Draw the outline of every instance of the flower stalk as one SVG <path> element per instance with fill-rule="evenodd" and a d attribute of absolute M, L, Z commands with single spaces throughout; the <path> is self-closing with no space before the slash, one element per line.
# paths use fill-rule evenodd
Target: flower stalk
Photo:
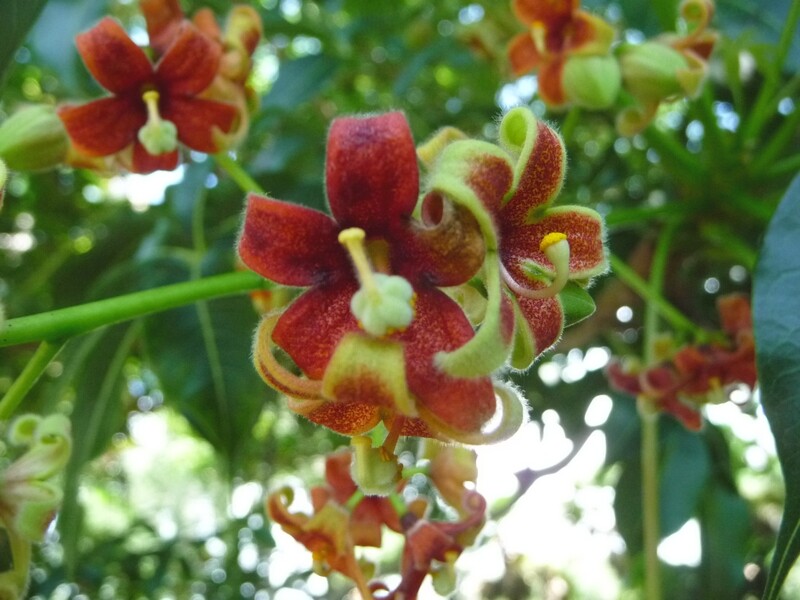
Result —
<path fill-rule="evenodd" d="M 67 339 L 106 326 L 189 304 L 194 302 L 269 288 L 271 284 L 254 273 L 243 271 L 213 276 L 182 283 L 174 284 L 56 310 L 7 320 L 0 327 L 0 347 L 46 340 L 50 341 Z"/>

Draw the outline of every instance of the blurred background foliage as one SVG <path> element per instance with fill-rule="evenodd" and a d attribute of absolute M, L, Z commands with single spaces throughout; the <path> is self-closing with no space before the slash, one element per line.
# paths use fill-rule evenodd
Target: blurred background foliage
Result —
<path fill-rule="evenodd" d="M 791 1 L 720 0 L 713 26 L 725 35 L 712 60 L 710 82 L 700 99 L 669 105 L 652 128 L 631 139 L 619 138 L 608 113 L 548 113 L 535 96 L 535 78 L 512 79 L 505 58 L 506 43 L 520 28 L 505 1 L 262 0 L 252 3 L 263 17 L 265 36 L 257 51 L 253 83 L 262 98 L 237 159 L 271 196 L 323 208 L 324 137 L 336 115 L 403 109 L 419 142 L 447 123 L 478 137 L 494 139 L 498 114 L 522 102 L 562 130 L 569 155 L 569 175 L 559 202 L 594 206 L 607 217 L 611 252 L 645 275 L 658 231 L 680 217 L 668 267 L 667 298 L 701 328 L 718 329 L 714 298 L 733 291 L 749 292 L 760 236 L 798 165 L 790 149 L 798 147 L 800 46 L 796 36 L 784 71 L 775 70 L 774 55 Z M 254 372 L 250 360 L 250 337 L 259 317 L 246 296 L 203 302 L 72 339 L 25 402 L 25 410 L 70 414 L 76 445 L 67 473 L 65 505 L 47 544 L 41 546 L 31 592 L 37 598 L 259 598 L 341 597 L 348 588 L 345 581 L 308 578 L 310 568 L 283 560 L 262 511 L 261 494 L 281 483 L 320 478 L 320 456 L 347 441 L 290 415 Z M 10 318 L 236 269 L 234 246 L 241 220 L 243 193 L 208 157 L 192 153 L 176 176 L 103 178 L 77 169 L 11 176 L 0 221 L 0 297 Z M 701 433 L 689 433 L 669 417 L 661 420 L 661 522 L 665 537 L 692 522 L 698 527 L 702 551 L 697 561 L 667 568 L 668 598 L 754 598 L 760 595 L 783 501 L 778 463 L 767 442 L 752 432 L 761 417 L 756 403 L 748 402 L 710 421 Z M 560 427 L 571 443 L 571 459 L 593 435 L 605 434 L 605 466 L 586 484 L 613 490 L 614 528 L 621 542 L 610 560 L 620 596 L 635 598 L 642 579 L 639 421 L 633 400 L 610 390 L 601 370 L 610 355 L 640 354 L 641 300 L 610 275 L 594 287 L 597 315 L 568 331 L 562 344 L 528 373 L 514 378 L 531 400 L 531 419 L 542 431 Z M 29 103 L 53 103 L 97 97 L 101 92 L 79 60 L 72 38 L 108 13 L 120 19 L 140 43 L 147 41 L 136 1 L 51 0 L 13 3 L 20 11 L 18 25 L 36 21 L 18 50 L 13 23 L 0 18 L 0 60 L 8 59 L 0 118 Z M 548 569 L 508 556 L 505 568 L 482 588 L 486 598 L 604 598 L 600 591 L 580 591 L 580 574 L 555 566 Z M 673 28 L 677 0 L 590 2 L 585 6 L 604 15 L 633 41 Z M 35 348 L 27 345 L 1 349 L 0 392 L 8 388 Z M 546 472 L 519 472 L 520 488 L 496 500 L 494 511 L 501 519 L 529 484 L 531 495 Z M 181 2 L 187 13 L 208 5 L 223 18 L 231 3 L 220 0 Z M 786 91 L 773 106 L 758 108 L 764 86 Z M 587 418 L 598 397 L 613 409 L 600 421 Z M 577 503 L 566 509 L 577 524 L 584 517 Z M 787 594 L 800 593 L 796 577 Z"/>

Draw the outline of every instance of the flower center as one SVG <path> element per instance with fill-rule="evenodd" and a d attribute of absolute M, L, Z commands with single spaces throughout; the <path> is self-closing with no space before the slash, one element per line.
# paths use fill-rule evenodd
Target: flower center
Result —
<path fill-rule="evenodd" d="M 392 276 L 374 272 L 370 263 L 365 246 L 365 231 L 356 227 L 342 230 L 339 235 L 338 240 L 348 251 L 361 287 L 351 299 L 350 309 L 362 328 L 372 335 L 379 337 L 407 328 L 414 316 L 414 292 L 410 283 L 401 276 Z"/>
<path fill-rule="evenodd" d="M 565 286 L 569 279 L 570 246 L 566 234 L 559 232 L 552 232 L 545 235 L 540 242 L 540 249 L 552 264 L 556 274 L 548 287 L 536 289 L 527 288 L 516 282 L 507 270 L 503 267 L 503 277 L 507 285 L 518 295 L 529 298 L 540 299 L 552 297 L 558 294 Z"/>
<path fill-rule="evenodd" d="M 137 137 L 149 154 L 156 155 L 174 151 L 177 146 L 177 129 L 174 123 L 161 118 L 158 107 L 159 93 L 154 89 L 143 92 L 142 99 L 147 108 L 148 114 L 147 122 L 138 132 Z"/>

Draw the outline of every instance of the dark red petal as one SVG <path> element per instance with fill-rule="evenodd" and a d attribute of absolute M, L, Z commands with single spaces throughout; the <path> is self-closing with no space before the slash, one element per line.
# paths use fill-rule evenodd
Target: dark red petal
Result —
<path fill-rule="evenodd" d="M 368 401 L 358 400 L 338 401 L 324 402 L 317 408 L 304 415 L 313 422 L 328 428 L 340 434 L 349 436 L 362 435 L 375 427 L 381 421 L 381 406 Z"/>
<path fill-rule="evenodd" d="M 565 60 L 564 56 L 557 58 L 559 59 L 546 62 L 540 69 L 538 75 L 538 91 L 541 98 L 549 107 L 559 107 L 565 105 L 567 101 L 565 93 L 562 84 L 562 76 Z"/>
<path fill-rule="evenodd" d="M 159 90 L 168 95 L 180 94 L 193 95 L 201 92 L 209 86 L 217 73 L 222 50 L 220 45 L 214 42 L 189 22 L 184 22 L 175 39 L 156 66 L 156 77 Z"/>
<path fill-rule="evenodd" d="M 534 145 L 528 157 L 521 155 L 520 160 L 525 161 L 516 190 L 501 211 L 499 219 L 502 230 L 523 225 L 529 222 L 534 218 L 543 216 L 534 214 L 535 210 L 547 206 L 560 192 L 563 182 L 566 165 L 565 160 L 565 152 L 561 138 L 554 130 L 537 119 Z"/>
<path fill-rule="evenodd" d="M 541 22 L 549 28 L 554 24 L 557 24 L 567 18 L 577 9 L 580 4 L 580 0 L 514 0 L 512 4 L 512 9 L 519 20 L 526 25 L 530 25 L 535 21 Z"/>
<path fill-rule="evenodd" d="M 97 100 L 78 106 L 64 106 L 58 109 L 58 113 L 76 149 L 81 153 L 91 157 L 104 156 L 116 153 L 131 144 L 136 138 L 138 130 L 145 124 L 147 117 L 145 106 L 137 96 L 115 96 Z"/>
<path fill-rule="evenodd" d="M 309 208 L 275 200 L 251 193 L 247 199 L 247 206 L 242 234 L 239 243 L 239 255 L 249 268 L 265 277 L 283 285 L 298 286 L 310 286 L 327 280 L 335 273 L 351 273 L 352 269 L 348 256 L 338 241 L 339 226 L 326 214 Z"/>
<path fill-rule="evenodd" d="M 273 333 L 273 339 L 292 359 L 309 378 L 321 380 L 336 347 L 341 339 L 346 333 L 359 330 L 358 324 L 350 309 L 350 300 L 359 287 L 354 278 L 342 278 L 324 285 L 311 288 L 295 300 L 280 318 Z"/>
<path fill-rule="evenodd" d="M 184 15 L 178 0 L 140 0 L 139 4 L 141 12 L 145 18 L 147 30 L 151 47 L 160 55 L 165 52 L 175 37 L 184 19 Z"/>
<path fill-rule="evenodd" d="M 145 174 L 160 170 L 170 171 L 175 169 L 179 165 L 180 159 L 178 150 L 157 155 L 149 154 L 139 141 L 135 140 L 133 148 L 132 165 L 131 171 L 135 173 Z"/>
<path fill-rule="evenodd" d="M 406 372 L 409 389 L 419 402 L 445 423 L 454 428 L 466 432 L 477 432 L 496 412 L 496 400 L 491 380 L 487 377 L 464 379 L 450 377 L 434 366 L 434 355 L 441 351 L 453 351 L 473 337 L 473 329 L 460 307 L 442 292 L 435 288 L 421 287 L 416 290 L 415 317 L 408 329 L 397 337 L 405 343 Z"/>
<path fill-rule="evenodd" d="M 422 282 L 438 286 L 452 286 L 464 283 L 477 272 L 483 263 L 485 256 L 485 244 L 478 223 L 466 209 L 452 206 L 447 208 L 443 221 L 432 227 L 425 227 L 416 223 L 406 230 L 396 230 L 390 252 L 392 272 L 414 282 Z"/>
<path fill-rule="evenodd" d="M 518 304 L 534 338 L 536 348 L 535 355 L 540 354 L 552 346 L 559 340 L 564 328 L 564 318 L 563 309 L 557 298 L 535 299 L 517 297 Z"/>
<path fill-rule="evenodd" d="M 106 89 L 116 94 L 131 92 L 138 93 L 140 88 L 153 78 L 153 67 L 143 50 L 134 43 L 119 23 L 109 17 L 104 17 L 94 28 L 76 36 L 76 46 L 87 68 L 98 82 Z"/>
<path fill-rule="evenodd" d="M 353 117 L 338 118 L 332 124 L 328 138 L 326 168 L 326 187 L 332 214 L 343 227 L 360 227 L 372 236 L 385 234 L 409 216 L 415 207 L 419 191 L 419 175 L 415 147 L 407 121 L 402 113 L 394 112 L 365 118 Z"/>
<path fill-rule="evenodd" d="M 501 235 L 501 255 L 504 266 L 518 282 L 523 283 L 526 279 L 521 269 L 522 262 L 526 260 L 532 261 L 549 272 L 553 272 L 553 266 L 540 249 L 541 240 L 549 233 L 558 232 L 566 234 L 570 247 L 570 277 L 574 279 L 590 277 L 605 269 L 606 260 L 603 239 L 603 225 L 599 215 L 581 210 L 571 210 L 567 206 L 549 209 L 540 221 L 525 225 L 504 229 Z"/>
<path fill-rule="evenodd" d="M 178 132 L 178 139 L 191 149 L 207 153 L 217 153 L 220 149 L 214 138 L 214 130 L 218 129 L 221 133 L 227 133 L 231 128 L 238 115 L 238 110 L 234 105 L 216 101 L 187 96 L 179 96 L 165 95 L 160 102 L 160 113 L 163 118 L 174 123 Z"/>
<path fill-rule="evenodd" d="M 509 44 L 508 49 L 508 56 L 513 73 L 518 76 L 531 72 L 539 68 L 542 63 L 542 57 L 536 48 L 531 36 L 530 31 L 516 35 Z"/>

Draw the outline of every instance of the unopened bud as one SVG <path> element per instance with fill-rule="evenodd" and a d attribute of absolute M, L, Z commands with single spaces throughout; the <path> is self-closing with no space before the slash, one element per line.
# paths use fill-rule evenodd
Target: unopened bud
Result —
<path fill-rule="evenodd" d="M 53 168 L 64 162 L 69 148 L 69 140 L 65 129 L 54 108 L 46 105 L 38 105 L 25 108 L 15 113 L 0 125 L 0 159 L 4 160 L 8 168 L 25 171 Z M 5 169 L 0 165 L 0 189 L 2 189 Z"/>
<path fill-rule="evenodd" d="M 614 56 L 609 55 L 601 56 L 572 56 L 565 63 L 562 75 L 562 86 L 569 102 L 577 106 L 592 110 L 601 110 L 609 107 L 616 101 L 621 85 L 621 76 L 619 64 Z"/>
<path fill-rule="evenodd" d="M 366 495 L 376 495 L 387 496 L 393 492 L 401 478 L 402 470 L 396 456 L 387 452 L 382 448 L 373 448 L 370 438 L 364 436 L 357 436 L 352 438 L 351 443 L 354 450 L 354 457 L 351 475 L 360 490 Z"/>
<path fill-rule="evenodd" d="M 686 75 L 692 70 L 688 60 L 683 54 L 667 45 L 656 42 L 646 42 L 638 45 L 627 45 L 621 49 L 619 57 L 623 84 L 626 90 L 641 102 L 657 102 L 668 97 L 683 94 L 693 95 L 700 81 L 686 81 Z"/>

